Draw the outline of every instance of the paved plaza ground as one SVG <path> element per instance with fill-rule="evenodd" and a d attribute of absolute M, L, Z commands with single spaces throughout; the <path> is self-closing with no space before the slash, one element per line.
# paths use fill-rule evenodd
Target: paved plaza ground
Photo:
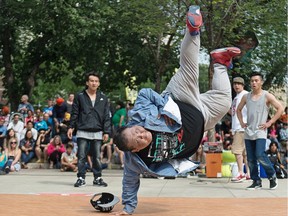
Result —
<path fill-rule="evenodd" d="M 174 180 L 141 178 L 141 186 L 138 194 L 139 200 L 138 206 L 134 214 L 139 216 L 143 215 L 188 216 L 194 215 L 205 216 L 217 215 L 221 216 L 236 215 L 275 215 L 282 216 L 287 215 L 287 180 L 283 179 L 279 180 L 279 187 L 275 190 L 268 190 L 269 184 L 268 179 L 263 179 L 263 189 L 254 191 L 248 191 L 244 189 L 251 184 L 251 181 L 240 183 L 231 183 L 230 178 L 207 178 L 194 176 L 190 178 L 178 178 Z M 76 174 L 72 172 L 65 172 L 63 173 L 58 170 L 40 169 L 29 169 L 14 173 L 0 176 L 1 187 L 0 188 L 0 215 L 7 216 L 35 216 L 50 216 L 59 214 L 72 216 L 93 215 L 98 216 L 111 214 L 97 212 L 90 204 L 90 198 L 94 193 L 108 192 L 112 193 L 121 199 L 121 192 L 122 170 L 103 170 L 103 178 L 109 185 L 105 188 L 92 186 L 93 177 L 92 173 L 88 173 L 86 179 L 86 187 L 78 188 L 72 187 L 76 180 Z M 119 203 L 114 207 L 113 211 L 121 210 L 123 206 Z"/>

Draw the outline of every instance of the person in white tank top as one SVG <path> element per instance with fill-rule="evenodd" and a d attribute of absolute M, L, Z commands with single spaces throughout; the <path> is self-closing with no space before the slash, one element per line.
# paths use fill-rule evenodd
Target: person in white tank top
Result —
<path fill-rule="evenodd" d="M 262 165 L 270 182 L 270 189 L 276 189 L 278 184 L 277 183 L 276 173 L 265 151 L 266 142 L 267 136 L 267 129 L 274 123 L 279 119 L 284 109 L 280 102 L 276 99 L 274 95 L 262 89 L 263 82 L 263 77 L 261 73 L 253 73 L 250 77 L 250 83 L 252 91 L 242 97 L 242 99 L 236 111 L 241 127 L 245 129 L 244 135 L 245 137 L 245 145 L 247 153 L 248 164 L 249 164 L 251 178 L 253 182 L 251 186 L 247 187 L 248 190 L 253 190 L 262 188 L 262 182 L 260 177 L 258 173 L 258 162 Z M 275 115 L 268 121 L 268 113 L 270 105 L 276 109 Z M 247 122 L 245 122 L 243 118 L 242 111 L 246 104 L 247 110 Z"/>

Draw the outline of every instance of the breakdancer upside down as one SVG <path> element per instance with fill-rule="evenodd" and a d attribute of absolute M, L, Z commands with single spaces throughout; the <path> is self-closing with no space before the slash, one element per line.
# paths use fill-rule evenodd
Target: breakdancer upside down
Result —
<path fill-rule="evenodd" d="M 187 27 L 185 35 L 181 45 L 180 56 L 180 67 L 176 74 L 172 77 L 164 92 L 160 95 L 155 92 L 151 89 L 141 89 L 135 102 L 135 106 L 131 112 L 131 119 L 126 126 L 119 129 L 115 134 L 114 141 L 120 150 L 125 151 L 125 159 L 123 183 L 122 190 L 122 203 L 124 207 L 123 211 L 115 213 L 117 215 L 124 215 L 133 213 L 137 205 L 137 194 L 140 183 L 140 174 L 148 174 L 152 176 L 173 176 L 196 169 L 192 162 L 187 159 L 195 153 L 201 141 L 204 131 L 213 128 L 218 121 L 227 113 L 231 105 L 231 86 L 227 72 L 232 66 L 232 58 L 240 54 L 240 50 L 235 47 L 231 47 L 214 50 L 210 53 L 213 61 L 214 68 L 214 72 L 212 84 L 212 90 L 207 91 L 206 93 L 200 94 L 199 89 L 198 76 L 199 78 L 198 57 L 200 45 L 200 33 L 199 29 L 202 24 L 202 18 L 199 6 L 190 6 L 187 15 Z"/>

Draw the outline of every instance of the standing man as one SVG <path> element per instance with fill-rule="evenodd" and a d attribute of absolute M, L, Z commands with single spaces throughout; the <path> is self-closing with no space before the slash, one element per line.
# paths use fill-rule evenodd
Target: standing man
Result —
<path fill-rule="evenodd" d="M 247 179 L 247 180 L 250 179 L 250 172 L 249 167 L 247 161 L 247 156 L 245 147 L 244 134 L 244 130 L 241 126 L 239 121 L 237 117 L 236 110 L 243 96 L 244 95 L 248 93 L 244 88 L 244 79 L 240 77 L 235 77 L 233 80 L 233 88 L 237 95 L 236 96 L 233 100 L 231 109 L 232 123 L 232 131 L 233 135 L 232 152 L 235 155 L 237 163 L 238 169 L 238 173 L 236 177 L 232 179 L 232 182 L 241 182 Z M 247 109 L 245 105 L 242 110 L 242 114 L 244 122 L 247 122 Z M 246 170 L 247 172 L 246 177 L 243 171 L 243 159 L 246 166 Z"/>
<path fill-rule="evenodd" d="M 79 93 L 75 98 L 73 103 L 71 119 L 70 125 L 67 134 L 69 139 L 72 139 L 72 133 L 77 127 L 77 133 L 76 133 L 78 149 L 78 171 L 77 175 L 78 179 L 74 185 L 76 187 L 81 187 L 86 185 L 85 178 L 86 172 L 85 163 L 87 159 L 87 154 L 90 148 L 92 155 L 93 172 L 94 178 L 93 185 L 106 187 L 107 185 L 101 177 L 102 168 L 101 167 L 100 155 L 102 140 L 105 142 L 107 141 L 111 132 L 111 122 L 109 112 L 109 106 L 107 97 L 102 92 L 97 90 L 100 84 L 99 76 L 95 72 L 91 72 L 86 75 L 86 89 Z"/>
<path fill-rule="evenodd" d="M 263 77 L 261 73 L 252 73 L 250 77 L 250 82 L 252 91 L 242 97 L 242 99 L 237 109 L 237 116 L 242 128 L 245 128 L 245 134 L 244 132 L 246 150 L 247 152 L 247 157 L 250 170 L 251 178 L 253 182 L 251 186 L 247 187 L 247 190 L 253 190 L 262 188 L 262 182 L 259 176 L 258 171 L 258 166 L 257 161 L 262 165 L 265 171 L 270 182 L 270 189 L 276 189 L 278 185 L 275 171 L 265 151 L 267 135 L 267 129 L 278 119 L 279 119 L 284 110 L 280 102 L 276 99 L 274 95 L 262 89 L 263 82 Z M 267 122 L 270 104 L 276 109 L 275 115 Z M 242 111 L 246 104 L 247 110 L 247 122 L 244 122 Z"/>

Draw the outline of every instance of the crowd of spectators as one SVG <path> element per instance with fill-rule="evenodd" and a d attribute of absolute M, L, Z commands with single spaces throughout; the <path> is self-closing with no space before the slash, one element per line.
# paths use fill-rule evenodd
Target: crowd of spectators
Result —
<path fill-rule="evenodd" d="M 29 163 L 47 163 L 50 169 L 59 169 L 62 171 L 72 171 L 77 172 L 77 148 L 76 135 L 70 140 L 67 136 L 67 131 L 69 127 L 73 101 L 74 99 L 74 94 L 69 94 L 67 100 L 59 97 L 54 100 L 48 99 L 47 104 L 44 108 L 36 108 L 30 103 L 27 95 L 23 95 L 17 110 L 11 113 L 8 106 L 3 106 L 0 115 L 0 169 L 2 174 L 29 168 Z M 113 133 L 109 141 L 103 144 L 101 151 L 101 160 L 103 168 L 108 167 L 112 162 L 119 164 L 120 168 L 124 168 L 123 152 L 118 149 L 113 143 Z M 115 108 L 111 103 L 110 115 L 114 130 L 124 125 L 127 120 L 127 113 L 132 105 L 129 101 L 126 106 L 123 102 L 119 101 L 115 104 Z M 87 170 L 91 169 L 91 157 L 88 153 L 87 160 Z"/>
<path fill-rule="evenodd" d="M 27 95 L 23 95 L 20 103 L 16 112 L 10 112 L 7 106 L 2 107 L 0 118 L 0 167 L 3 173 L 7 173 L 29 168 L 28 164 L 32 162 L 41 163 L 48 163 L 48 167 L 58 169 L 62 171 L 72 171 L 77 172 L 77 150 L 76 135 L 72 140 L 68 140 L 67 133 L 69 126 L 74 94 L 69 94 L 66 101 L 60 97 L 53 100 L 49 99 L 46 106 L 43 109 L 37 108 L 34 113 L 34 107 L 29 103 L 29 99 Z M 267 145 L 266 149 L 268 155 L 277 155 L 277 166 L 287 171 L 287 155 L 288 129 L 287 106 L 285 112 L 277 122 L 268 129 Z M 120 165 L 120 169 L 124 167 L 124 163 L 123 152 L 118 149 L 113 143 L 112 133 L 110 139 L 102 145 L 101 151 L 102 165 L 103 169 L 113 162 Z M 228 113 L 215 127 L 215 141 L 222 143 L 224 150 L 231 150 L 231 146 L 233 141 L 233 135 L 231 131 L 231 117 Z M 111 103 L 111 123 L 113 131 L 122 126 L 128 121 L 129 115 L 129 110 L 133 109 L 133 104 L 129 101 L 125 103 L 121 101 L 117 101 L 114 107 Z M 192 161 L 197 161 L 201 164 L 205 165 L 205 154 L 203 151 L 203 144 L 208 141 L 208 134 L 205 132 L 202 142 L 198 150 L 192 157 Z M 87 171 L 91 168 L 91 157 L 88 153 L 87 160 Z M 270 154 L 272 150 L 275 154 Z"/>

